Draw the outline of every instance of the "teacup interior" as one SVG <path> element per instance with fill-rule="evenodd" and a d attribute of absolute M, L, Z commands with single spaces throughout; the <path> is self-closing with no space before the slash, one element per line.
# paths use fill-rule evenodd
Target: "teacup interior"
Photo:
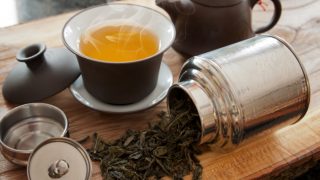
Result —
<path fill-rule="evenodd" d="M 90 27 L 102 24 L 108 25 L 121 24 L 132 24 L 140 26 L 146 28 L 154 33 L 158 37 L 159 41 L 159 49 L 158 53 L 162 52 L 168 48 L 172 43 L 175 37 L 175 31 L 174 26 L 170 20 L 166 17 L 158 12 L 152 9 L 136 5 L 126 4 L 106 4 L 108 5 L 99 6 L 85 10 L 76 15 L 67 22 L 63 31 L 63 37 L 66 44 L 71 50 L 79 55 L 84 56 L 79 50 L 79 46 L 81 34 L 85 32 Z"/>

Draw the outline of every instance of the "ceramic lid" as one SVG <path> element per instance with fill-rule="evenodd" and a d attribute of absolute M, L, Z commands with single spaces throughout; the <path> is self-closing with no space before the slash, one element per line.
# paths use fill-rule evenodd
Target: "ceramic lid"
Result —
<path fill-rule="evenodd" d="M 78 143 L 68 138 L 51 138 L 44 142 L 39 145 L 32 153 L 29 158 L 27 170 L 28 178 L 30 180 L 44 180 L 48 179 L 81 180 L 88 180 L 91 178 L 92 170 L 92 164 L 89 156 L 85 149 Z"/>
<path fill-rule="evenodd" d="M 239 3 L 243 0 L 192 0 L 192 1 L 203 5 L 210 6 L 220 7 L 231 6 Z"/>
<path fill-rule="evenodd" d="M 19 62 L 12 70 L 6 78 L 2 91 L 5 99 L 10 102 L 20 104 L 38 101 L 51 96 L 65 89 L 80 75 L 80 69 L 75 55 L 73 54 L 65 48 L 54 48 L 46 50 L 46 46 L 43 44 L 33 44 L 22 49 L 17 53 L 16 58 Z"/>

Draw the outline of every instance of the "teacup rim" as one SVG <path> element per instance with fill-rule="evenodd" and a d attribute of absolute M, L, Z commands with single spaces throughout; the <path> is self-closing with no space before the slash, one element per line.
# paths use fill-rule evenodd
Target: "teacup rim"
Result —
<path fill-rule="evenodd" d="M 176 31 L 175 26 L 170 18 L 166 16 L 158 11 L 150 7 L 145 6 L 137 4 L 127 2 L 125 3 L 108 3 L 97 5 L 90 7 L 84 9 L 76 13 L 69 18 L 65 23 L 62 29 L 62 33 L 61 34 L 63 43 L 67 48 L 69 50 L 74 54 L 80 57 L 97 63 L 108 64 L 126 64 L 137 63 L 149 60 L 164 53 L 166 51 L 171 47 L 176 37 Z M 101 60 L 89 57 L 81 53 L 79 53 L 73 50 L 66 41 L 65 38 L 64 34 L 66 27 L 69 23 L 69 22 L 82 13 L 92 9 L 104 6 L 109 6 L 112 5 L 121 5 L 119 6 L 130 5 L 135 6 L 143 8 L 148 9 L 160 15 L 166 19 L 167 19 L 173 30 L 172 38 L 168 44 L 168 46 L 166 47 L 154 54 L 145 58 L 130 61 L 116 62 L 104 60 Z"/>

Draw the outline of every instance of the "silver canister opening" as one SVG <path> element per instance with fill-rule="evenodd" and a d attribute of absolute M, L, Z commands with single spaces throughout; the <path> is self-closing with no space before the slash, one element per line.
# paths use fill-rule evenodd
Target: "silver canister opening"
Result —
<path fill-rule="evenodd" d="M 198 139 L 199 145 L 213 140 L 216 135 L 217 129 L 216 125 L 216 121 L 209 120 L 214 116 L 214 111 L 212 102 L 209 99 L 197 82 L 193 81 L 189 81 L 187 82 L 181 83 L 173 85 L 169 90 L 168 95 L 167 102 L 169 115 L 171 116 L 172 110 L 175 109 L 175 102 L 184 99 L 190 99 L 194 108 L 194 112 L 198 113 L 198 118 L 195 118 L 194 121 L 200 121 L 201 127 L 201 135 L 199 141 Z M 186 105 L 188 104 L 183 104 Z"/>

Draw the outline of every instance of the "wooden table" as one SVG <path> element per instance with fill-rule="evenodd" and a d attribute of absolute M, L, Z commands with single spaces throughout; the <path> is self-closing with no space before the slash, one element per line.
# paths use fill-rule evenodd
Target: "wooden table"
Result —
<path fill-rule="evenodd" d="M 219 153 L 212 149 L 199 157 L 204 168 L 203 179 L 210 179 L 271 178 L 292 175 L 297 175 L 315 163 L 320 157 L 320 32 L 320 0 L 281 0 L 284 10 L 279 23 L 270 33 L 281 36 L 292 44 L 302 61 L 310 78 L 311 90 L 311 103 L 309 111 L 303 120 L 296 124 L 265 136 L 254 137 L 232 152 L 226 153 Z M 166 102 L 164 101 L 155 107 L 140 113 L 117 115 L 101 113 L 90 109 L 76 101 L 68 89 L 43 101 L 62 108 L 69 119 L 71 136 L 75 139 L 97 132 L 107 139 L 114 139 L 118 137 L 128 129 L 146 129 L 148 122 L 155 120 L 156 114 L 166 109 Z M 16 63 L 15 54 L 19 48 L 34 42 L 44 42 L 49 47 L 62 47 L 61 32 L 64 22 L 75 13 L 69 13 L 11 27 L 0 29 L 0 84 L 2 84 L 7 74 Z M 26 179 L 26 168 L 11 164 L 0 155 L 0 180 L 17 179 L 21 180 Z M 181 66 L 184 61 L 182 56 L 170 48 L 165 55 L 164 61 L 170 66 L 176 80 Z M 263 11 L 256 6 L 254 14 L 254 23 L 256 27 L 269 21 L 272 10 Z M 2 117 L 14 105 L 8 104 L 0 95 L 0 113 Z M 94 163 L 93 174 L 93 179 L 101 179 L 98 163 Z M 146 3 L 152 6 L 153 1 L 147 0 L 140 0 L 139 3 Z"/>

